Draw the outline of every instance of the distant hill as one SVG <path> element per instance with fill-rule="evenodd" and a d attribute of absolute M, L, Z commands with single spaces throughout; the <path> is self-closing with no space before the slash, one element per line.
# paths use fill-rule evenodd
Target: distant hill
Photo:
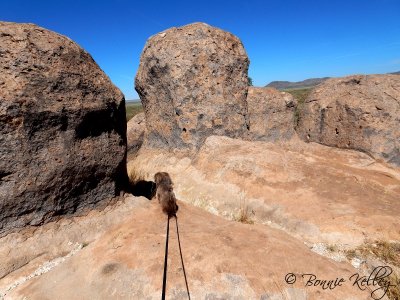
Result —
<path fill-rule="evenodd" d="M 293 89 L 308 88 L 313 87 L 317 85 L 330 78 L 331 77 L 326 77 L 322 78 L 312 78 L 297 82 L 283 81 L 274 81 L 265 86 L 268 87 L 273 87 L 279 90 L 286 89 Z"/>
<path fill-rule="evenodd" d="M 325 77 L 321 78 L 314 78 L 308 79 L 301 81 L 296 82 L 284 81 L 273 81 L 269 83 L 266 87 L 273 87 L 279 90 L 292 89 L 296 89 L 311 88 L 323 82 L 332 77 Z M 387 73 L 390 74 L 400 75 L 400 71 L 397 72 Z"/>

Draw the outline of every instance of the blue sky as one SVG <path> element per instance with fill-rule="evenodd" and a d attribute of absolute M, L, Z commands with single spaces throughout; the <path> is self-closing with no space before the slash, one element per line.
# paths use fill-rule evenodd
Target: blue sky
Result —
<path fill-rule="evenodd" d="M 138 1 L 121 0 L 107 1 L 93 1 L 1 0 L 0 21 L 30 22 L 68 36 L 88 51 L 116 85 L 122 90 L 127 99 L 139 98 L 134 90 L 134 78 L 139 64 L 140 54 L 148 37 L 167 28 L 201 21 L 233 33 L 242 40 L 251 62 L 249 73 L 255 86 L 263 86 L 274 80 L 283 80 L 296 81 L 312 77 L 339 76 L 360 73 L 382 73 L 400 71 L 400 0 L 366 0 L 272 1 L 156 1 L 152 0 Z"/>

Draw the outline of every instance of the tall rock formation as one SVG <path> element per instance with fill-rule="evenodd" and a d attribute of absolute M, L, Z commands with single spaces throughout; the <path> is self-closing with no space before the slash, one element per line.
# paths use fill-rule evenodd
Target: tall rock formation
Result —
<path fill-rule="evenodd" d="M 400 166 L 400 75 L 356 75 L 348 77 L 329 79 L 316 88 L 307 99 L 301 111 L 297 131 L 304 140 L 316 142 L 330 146 L 353 149 L 365 152 L 376 158 L 380 158 L 393 165 Z"/>
<path fill-rule="evenodd" d="M 246 96 L 248 85 L 247 75 L 249 60 L 241 42 L 238 38 L 231 34 L 203 23 L 195 23 L 179 28 L 172 28 L 151 37 L 147 42 L 142 53 L 139 68 L 135 81 L 135 86 L 144 107 L 146 122 L 146 132 L 145 143 L 151 147 L 172 148 L 198 148 L 209 135 L 224 135 L 232 137 L 239 137 L 246 133 L 248 124 Z"/>
<path fill-rule="evenodd" d="M 118 195 L 126 181 L 126 124 L 124 96 L 111 82 L 94 61 L 90 55 L 68 38 L 32 24 L 21 24 L 0 22 L 0 233 L 12 227 L 41 224 L 61 214 L 72 213 L 87 207 L 92 207 L 103 200 Z"/>

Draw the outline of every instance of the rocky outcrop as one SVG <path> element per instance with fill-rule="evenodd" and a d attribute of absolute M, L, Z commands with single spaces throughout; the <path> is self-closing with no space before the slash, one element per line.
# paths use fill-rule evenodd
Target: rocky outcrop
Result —
<path fill-rule="evenodd" d="M 400 166 L 400 77 L 396 75 L 373 75 L 365 76 L 357 75 L 341 78 L 331 79 L 325 82 L 312 92 L 306 101 L 300 113 L 299 125 L 297 131 L 304 140 L 316 142 L 334 147 L 355 149 L 367 153 L 376 158 L 380 158 L 389 163 Z"/>
<path fill-rule="evenodd" d="M 126 132 L 125 101 L 123 95 L 111 82 L 94 61 L 90 55 L 69 39 L 63 36 L 31 24 L 0 23 L 0 234 L 9 228 L 43 223 L 58 215 L 75 212 L 86 207 L 92 207 L 103 200 L 118 195 L 126 180 Z"/>
<path fill-rule="evenodd" d="M 2 253 L 9 253 L 1 263 L 21 262 L 21 257 L 15 249 L 27 254 L 26 259 L 29 263 L 0 279 L 0 296 L 4 294 L 4 299 L 52 299 L 65 300 L 78 299 L 82 300 L 101 299 L 160 299 L 162 292 L 162 284 L 166 219 L 161 210 L 158 201 L 149 201 L 131 197 L 119 202 L 117 207 L 111 207 L 107 214 L 92 213 L 89 218 L 85 217 L 48 224 L 34 234 L 24 236 L 18 233 L 11 239 L 0 240 L 0 259 Z M 170 220 L 166 299 L 188 299 L 180 255 L 181 251 L 191 299 L 344 299 L 371 299 L 369 290 L 360 290 L 347 280 L 341 287 L 326 291 L 319 287 L 304 286 L 307 279 L 301 279 L 301 274 L 310 273 L 319 275 L 325 279 L 346 278 L 359 271 L 347 263 L 334 261 L 311 251 L 305 244 L 282 231 L 263 225 L 251 225 L 229 221 L 179 201 L 178 220 Z M 285 275 L 289 273 L 299 274 L 297 282 L 285 283 Z M 13 249 L 9 244 L 16 244 Z"/>
<path fill-rule="evenodd" d="M 279 91 L 273 88 L 265 88 L 249 87 L 247 99 L 248 105 L 249 131 L 249 138 L 252 140 L 260 140 L 273 141 L 290 139 L 295 134 L 294 125 L 294 120 L 296 101 L 291 94 Z"/>
<path fill-rule="evenodd" d="M 128 152 L 133 153 L 137 152 L 139 150 L 143 143 L 145 128 L 145 117 L 144 113 L 139 113 L 129 120 L 127 124 L 127 142 Z"/>
<path fill-rule="evenodd" d="M 174 182 L 174 191 L 177 198 L 207 210 L 217 215 L 239 220 L 245 208 L 247 218 L 261 224 L 268 224 L 290 233 L 308 244 L 321 243 L 329 244 L 356 245 L 361 244 L 366 237 L 372 240 L 400 240 L 400 200 L 400 172 L 373 159 L 360 151 L 345 150 L 313 143 L 305 143 L 296 138 L 280 143 L 246 141 L 219 136 L 210 136 L 194 156 L 190 157 L 159 151 L 142 151 L 128 163 L 128 173 L 149 174 L 147 180 L 151 179 L 151 175 L 160 170 L 168 171 Z"/>
<path fill-rule="evenodd" d="M 141 99 L 145 111 L 147 132 L 146 137 L 146 143 L 153 147 L 170 148 L 199 147 L 208 135 L 224 135 L 232 137 L 241 137 L 247 130 L 248 123 L 246 119 L 247 109 L 246 98 L 248 81 L 247 74 L 249 60 L 241 42 L 238 38 L 231 34 L 203 23 L 196 23 L 178 28 L 172 28 L 151 37 L 144 47 L 135 81 L 135 87 Z"/>

